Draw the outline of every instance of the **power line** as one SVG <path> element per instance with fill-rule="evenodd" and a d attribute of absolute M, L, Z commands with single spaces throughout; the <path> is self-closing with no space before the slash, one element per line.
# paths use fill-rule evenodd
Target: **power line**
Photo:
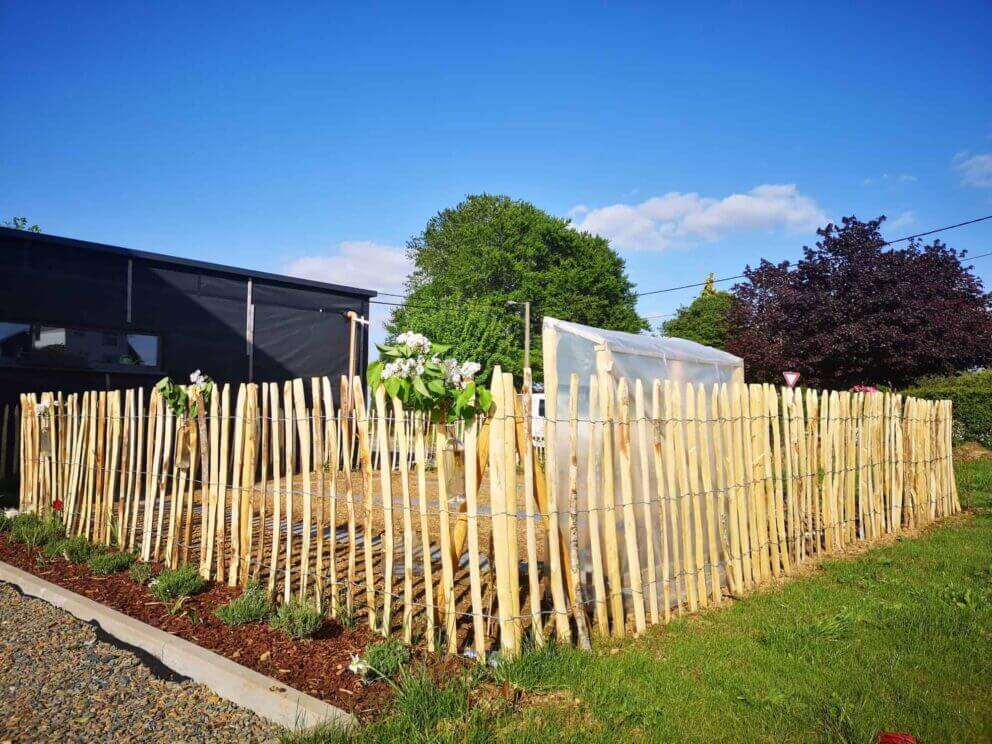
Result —
<path fill-rule="evenodd" d="M 973 224 L 987 220 L 992 219 L 992 215 L 982 217 L 978 218 L 948 226 L 916 234 L 886 242 L 882 245 L 890 245 L 896 243 L 921 237 L 956 228 Z"/>
<path fill-rule="evenodd" d="M 428 304 L 419 303 L 415 304 L 406 301 L 409 295 L 379 291 L 379 296 L 394 297 L 402 301 L 397 302 L 373 299 L 369 300 L 370 304 L 392 307 L 404 307 L 415 309 L 435 310 L 446 308 L 457 310 L 468 308 L 475 308 L 489 310 L 506 309 L 508 303 L 499 303 L 476 301 L 434 301 Z M 882 247 L 923 237 L 992 219 L 992 214 L 982 217 L 898 238 L 882 243 Z M 644 292 L 636 293 L 634 297 L 641 297 L 705 286 L 708 282 L 704 281 Z M 730 276 L 712 279 L 714 284 L 746 278 L 744 274 Z M 677 313 L 647 315 L 647 319 L 671 316 Z M 988 257 L 992 252 L 969 257 L 970 260 Z"/>
<path fill-rule="evenodd" d="M 881 243 L 882 247 L 914 239 L 992 219 L 992 214 L 971 220 L 899 238 Z M 634 294 L 636 298 L 640 297 L 704 286 L 708 283 L 706 281 Z M 714 279 L 714 283 L 730 281 L 747 277 L 743 274 L 732 276 Z M 971 260 L 986 257 L 992 254 L 992 252 L 970 257 Z"/>

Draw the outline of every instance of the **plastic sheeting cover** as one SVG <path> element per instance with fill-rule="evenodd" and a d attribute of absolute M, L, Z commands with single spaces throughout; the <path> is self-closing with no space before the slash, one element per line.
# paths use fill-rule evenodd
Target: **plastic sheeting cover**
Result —
<path fill-rule="evenodd" d="M 641 335 L 595 328 L 548 317 L 543 320 L 543 356 L 548 419 L 546 436 L 554 436 L 556 453 L 554 486 L 556 487 L 563 534 L 567 536 L 568 482 L 569 384 L 572 373 L 578 374 L 578 464 L 577 499 L 579 552 L 587 598 L 591 597 L 591 559 L 588 523 L 593 516 L 603 517 L 602 505 L 590 512 L 588 496 L 588 473 L 590 437 L 593 441 L 596 463 L 602 459 L 603 426 L 592 422 L 599 420 L 599 411 L 589 411 L 590 379 L 606 375 L 616 383 L 625 378 L 630 389 L 631 451 L 632 476 L 640 558 L 645 595 L 649 590 L 645 547 L 648 539 L 653 541 L 657 580 L 654 590 L 661 598 L 662 564 L 659 501 L 671 506 L 680 495 L 660 492 L 654 470 L 650 467 L 646 478 L 640 467 L 640 447 L 634 401 L 636 382 L 640 381 L 644 391 L 646 418 L 651 416 L 654 381 L 669 381 L 680 386 L 684 398 L 687 383 L 704 385 L 708 397 L 714 383 L 743 383 L 743 360 L 731 354 L 684 339 Z M 625 587 L 629 585 L 624 540 L 621 486 L 616 451 L 614 447 L 616 519 Z M 651 530 L 645 523 L 642 504 L 645 500 L 652 503 Z M 700 441 L 709 441 L 708 424 L 699 427 Z M 672 549 L 676 541 L 668 535 L 669 556 L 675 566 Z M 651 426 L 649 434 L 656 437 L 655 427 Z M 602 498 L 603 491 L 601 482 L 598 492 Z"/>

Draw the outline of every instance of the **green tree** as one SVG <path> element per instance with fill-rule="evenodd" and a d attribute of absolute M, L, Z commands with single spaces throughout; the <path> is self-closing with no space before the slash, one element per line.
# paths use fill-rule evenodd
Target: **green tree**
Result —
<path fill-rule="evenodd" d="M 416 267 L 407 282 L 407 304 L 394 310 L 386 327 L 392 338 L 406 329 L 421 333 L 436 342 L 451 345 L 450 355 L 463 360 L 476 360 L 484 366 L 479 379 L 486 379 L 496 364 L 518 376 L 522 374 L 524 333 L 521 305 L 512 303 L 531 302 L 531 365 L 537 378 L 541 376 L 541 318 L 546 315 L 613 330 L 637 332 L 648 326 L 636 313 L 633 286 L 626 274 L 624 262 L 605 239 L 574 230 L 566 220 L 552 216 L 527 202 L 486 194 L 468 196 L 463 202 L 432 217 L 421 234 L 408 241 L 407 252 Z"/>
<path fill-rule="evenodd" d="M 27 218 L 15 216 L 11 220 L 0 223 L 4 227 L 27 231 L 30 232 L 41 233 L 41 228 L 36 224 L 34 224 L 29 226 Z"/>
<path fill-rule="evenodd" d="M 663 335 L 691 340 L 709 346 L 721 349 L 725 348 L 730 328 L 730 317 L 733 305 L 733 297 L 729 292 L 714 290 L 714 275 L 710 274 L 701 292 L 690 305 L 679 307 L 676 317 L 664 322 L 660 329 Z"/>

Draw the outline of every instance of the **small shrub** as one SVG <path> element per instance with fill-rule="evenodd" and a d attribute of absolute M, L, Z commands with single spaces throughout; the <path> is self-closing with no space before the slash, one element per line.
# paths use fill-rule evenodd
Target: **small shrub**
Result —
<path fill-rule="evenodd" d="M 349 609 L 346 600 L 339 596 L 333 599 L 334 615 L 335 619 L 345 628 L 350 629 L 354 628 L 358 619 L 354 607 Z"/>
<path fill-rule="evenodd" d="M 63 557 L 66 540 L 62 539 L 50 540 L 43 548 L 42 551 L 43 555 L 47 558 Z"/>
<path fill-rule="evenodd" d="M 312 637 L 320 628 L 323 622 L 323 612 L 307 603 L 294 598 L 278 607 L 275 613 L 269 622 L 270 626 L 284 632 L 291 637 L 299 639 Z"/>
<path fill-rule="evenodd" d="M 89 568 L 95 573 L 100 574 L 110 574 L 122 571 L 127 569 L 133 564 L 135 560 L 134 556 L 129 553 L 123 552 L 104 552 L 93 556 L 89 559 L 88 564 Z"/>
<path fill-rule="evenodd" d="M 63 556 L 69 561 L 75 564 L 81 564 L 85 563 L 97 552 L 97 548 L 88 540 L 83 536 L 74 536 L 64 541 L 63 548 Z"/>
<path fill-rule="evenodd" d="M 381 677 L 392 677 L 397 673 L 403 664 L 410 660 L 410 652 L 407 646 L 397 638 L 390 638 L 379 642 L 371 644 L 366 648 L 363 658 L 370 670 L 365 676 L 366 681 L 372 681 Z"/>
<path fill-rule="evenodd" d="M 264 589 L 256 583 L 252 583 L 247 586 L 239 597 L 217 608 L 213 614 L 226 625 L 237 625 L 264 620 L 272 613 L 272 607 Z"/>
<path fill-rule="evenodd" d="M 61 539 L 65 537 L 64 529 L 58 520 L 51 518 L 44 519 L 33 513 L 22 513 L 14 517 L 10 524 L 11 539 L 17 542 L 23 543 L 31 547 L 41 547 L 51 541 Z"/>
<path fill-rule="evenodd" d="M 129 572 L 130 579 L 135 583 L 143 585 L 148 583 L 152 578 L 154 574 L 151 565 L 147 563 L 134 562 L 132 565 Z"/>
<path fill-rule="evenodd" d="M 203 591 L 207 583 L 198 573 L 198 568 L 192 564 L 185 564 L 175 569 L 165 569 L 150 583 L 150 592 L 157 598 L 163 601 L 182 599 Z"/>

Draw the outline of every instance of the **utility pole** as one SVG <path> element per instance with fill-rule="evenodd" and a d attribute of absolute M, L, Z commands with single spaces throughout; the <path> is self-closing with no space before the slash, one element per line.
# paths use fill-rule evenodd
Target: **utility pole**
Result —
<path fill-rule="evenodd" d="M 507 301 L 507 305 L 522 305 L 524 309 L 524 361 L 523 366 L 526 370 L 530 365 L 530 317 L 531 301 L 512 301 Z"/>
<path fill-rule="evenodd" d="M 345 314 L 350 326 L 349 333 L 349 359 L 348 378 L 349 386 L 353 385 L 353 380 L 355 375 L 356 357 L 356 322 L 359 316 L 356 312 L 350 310 Z"/>

